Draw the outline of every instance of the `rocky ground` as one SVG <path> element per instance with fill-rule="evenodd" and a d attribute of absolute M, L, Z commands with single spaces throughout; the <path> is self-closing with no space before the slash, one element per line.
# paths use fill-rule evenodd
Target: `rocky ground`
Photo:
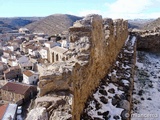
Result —
<path fill-rule="evenodd" d="M 65 91 L 60 91 L 56 92 L 50 93 L 42 97 L 38 97 L 34 102 L 34 108 L 30 110 L 30 111 L 27 116 L 26 120 L 71 120 L 72 117 L 71 112 L 71 108 L 72 98 L 73 96 L 67 92 Z"/>
<path fill-rule="evenodd" d="M 135 78 L 134 88 L 133 95 L 133 107 L 132 120 L 160 120 L 160 106 L 159 102 L 160 98 L 160 53 L 152 53 L 140 51 L 137 51 L 136 73 Z"/>
<path fill-rule="evenodd" d="M 89 99 L 86 105 L 84 112 L 81 117 L 81 120 L 119 120 L 128 119 L 128 116 L 130 112 L 131 93 L 133 85 L 133 81 L 132 76 L 133 78 L 134 64 L 134 53 L 135 47 L 134 49 L 135 41 L 135 37 L 130 37 L 126 42 L 124 47 L 122 49 L 113 68 L 107 76 L 101 81 L 100 85 L 94 93 Z"/>

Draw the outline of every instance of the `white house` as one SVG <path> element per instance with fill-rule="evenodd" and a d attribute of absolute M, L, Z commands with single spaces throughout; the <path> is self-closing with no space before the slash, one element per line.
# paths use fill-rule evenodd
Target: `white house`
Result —
<path fill-rule="evenodd" d="M 9 46 L 2 46 L 2 50 L 5 51 L 9 50 L 8 47 Z"/>
<path fill-rule="evenodd" d="M 12 46 L 7 46 L 9 50 L 14 51 L 19 47 L 16 45 L 10 45 Z"/>
<path fill-rule="evenodd" d="M 51 63 L 59 61 L 64 61 L 68 58 L 67 57 L 65 53 L 69 50 L 68 49 L 57 46 L 56 46 L 52 48 L 50 52 L 50 61 Z"/>
<path fill-rule="evenodd" d="M 41 48 L 41 49 L 39 53 L 40 53 L 42 59 L 48 59 L 49 55 L 49 48 L 45 47 Z"/>
<path fill-rule="evenodd" d="M 46 43 L 44 42 L 48 41 L 48 39 L 41 37 L 37 37 L 35 38 L 34 39 L 34 40 L 40 43 Z"/>
<path fill-rule="evenodd" d="M 16 63 L 23 64 L 21 63 L 26 63 L 30 60 L 29 59 L 28 57 L 24 55 L 20 55 L 14 54 L 15 55 L 11 55 L 11 59 L 14 59 L 18 62 Z"/>
<path fill-rule="evenodd" d="M 3 55 L 2 57 L 1 55 L 1 61 L 7 64 L 8 62 L 8 57 L 7 57 Z"/>
<path fill-rule="evenodd" d="M 22 56 L 20 55 L 11 55 L 10 59 L 8 59 L 8 62 L 10 66 L 18 66 L 20 64 L 28 63 L 29 62 L 29 58 L 23 55 Z"/>
<path fill-rule="evenodd" d="M 28 54 L 34 56 L 38 57 L 37 56 L 39 55 L 39 51 L 37 50 L 40 48 L 34 47 L 30 48 L 32 47 L 28 48 Z"/>
<path fill-rule="evenodd" d="M 15 49 L 15 47 L 13 46 L 7 46 L 8 49 L 12 51 L 16 50 Z"/>
<path fill-rule="evenodd" d="M 61 47 L 65 48 L 69 48 L 69 44 L 67 40 L 59 40 L 61 41 L 57 41 L 59 42 Z"/>
<path fill-rule="evenodd" d="M 8 59 L 8 64 L 11 66 L 18 66 L 18 64 L 16 60 L 17 59 Z"/>
<path fill-rule="evenodd" d="M 9 57 L 13 54 L 12 51 L 6 50 L 4 51 L 3 52 L 3 56 L 1 56 L 1 61 L 7 64 L 9 59 L 11 58 Z"/>
<path fill-rule="evenodd" d="M 4 52 L 3 50 L 3 55 L 6 57 L 10 57 L 13 52 L 9 50 L 5 50 Z"/>
<path fill-rule="evenodd" d="M 32 70 L 34 66 L 33 63 L 29 62 L 25 63 L 23 63 L 19 64 L 20 67 L 23 73 L 25 70 Z"/>
<path fill-rule="evenodd" d="M 27 70 L 23 72 L 23 83 L 30 84 L 31 85 L 35 85 L 37 82 L 39 77 L 38 73 L 34 73 L 36 72 L 29 70 Z"/>
<path fill-rule="evenodd" d="M 19 31 L 19 33 L 29 34 L 30 33 L 28 29 L 26 28 L 20 28 Z"/>
<path fill-rule="evenodd" d="M 50 48 L 57 46 L 60 46 L 60 44 L 54 41 L 49 41 L 45 43 L 44 42 L 45 47 Z"/>
<path fill-rule="evenodd" d="M 17 61 L 19 64 L 28 63 L 29 59 L 29 58 L 23 55 L 24 56 L 19 56 L 21 57 L 17 58 Z"/>

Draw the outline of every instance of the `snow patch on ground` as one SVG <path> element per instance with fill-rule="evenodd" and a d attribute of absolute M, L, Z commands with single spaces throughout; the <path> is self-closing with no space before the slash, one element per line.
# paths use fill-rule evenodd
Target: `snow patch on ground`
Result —
<path fill-rule="evenodd" d="M 137 55 L 137 64 L 136 62 L 137 68 L 135 78 L 135 82 L 134 84 L 135 88 L 133 96 L 133 115 L 139 114 L 149 115 L 152 117 L 139 117 L 133 116 L 132 119 L 133 120 L 160 120 L 160 80 L 160 54 L 155 53 L 139 52 L 138 50 Z"/>
<path fill-rule="evenodd" d="M 117 107 L 112 105 L 112 101 L 111 97 L 115 96 L 116 94 L 119 95 L 120 95 L 125 92 L 118 90 L 118 89 L 113 83 L 109 83 L 111 84 L 108 84 L 108 86 L 103 86 L 107 92 L 109 89 L 114 89 L 115 91 L 115 93 L 109 93 L 109 91 L 107 96 L 102 95 L 98 90 L 94 95 L 93 93 L 93 95 L 96 100 L 102 105 L 101 109 L 97 110 L 96 111 L 94 101 L 91 101 L 89 107 L 95 108 L 92 110 L 88 111 L 88 114 L 93 117 L 91 118 L 94 119 L 95 117 L 98 118 L 104 118 L 96 113 L 100 112 L 103 113 L 103 112 L 108 111 L 109 111 L 110 119 L 111 120 L 113 120 L 113 117 L 117 115 L 120 115 L 123 110 L 125 110 L 121 108 L 117 108 Z M 102 101 L 101 103 L 100 97 L 101 97 L 104 96 L 107 100 L 108 98 L 108 103 L 106 104 L 105 105 Z M 122 118 L 120 116 L 118 117 Z"/>

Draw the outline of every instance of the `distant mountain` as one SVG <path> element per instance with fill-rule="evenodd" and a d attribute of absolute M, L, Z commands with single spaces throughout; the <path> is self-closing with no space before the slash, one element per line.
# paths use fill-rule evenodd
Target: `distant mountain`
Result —
<path fill-rule="evenodd" d="M 32 23 L 25 26 L 27 28 L 33 32 L 39 32 L 48 33 L 46 34 L 51 35 L 61 33 L 64 31 L 68 30 L 69 27 L 73 25 L 74 22 L 80 19 L 82 19 L 81 17 L 73 16 L 74 15 L 62 14 L 53 14 L 55 15 L 51 15 L 42 19 Z"/>
<path fill-rule="evenodd" d="M 2 21 L 0 21 L 0 33 L 4 33 L 5 31 L 9 31 L 14 29 L 16 28 L 12 26 L 7 24 Z"/>
<path fill-rule="evenodd" d="M 149 23 L 144 26 L 144 29 L 148 30 L 152 30 L 157 27 L 160 27 L 160 17 L 155 20 Z"/>
<path fill-rule="evenodd" d="M 153 21 L 155 20 L 153 19 L 135 19 L 131 20 L 132 19 L 128 20 L 129 29 L 130 28 L 132 28 L 143 29 L 145 25 L 146 25 L 152 22 Z"/>
<path fill-rule="evenodd" d="M 0 17 L 0 33 L 4 33 L 4 32 L 13 30 L 18 29 L 21 27 L 24 27 L 26 25 L 36 21 L 42 19 L 42 17 L 18 17 L 4 18 Z"/>
<path fill-rule="evenodd" d="M 36 21 L 42 19 L 41 17 L 15 17 L 11 18 L 0 18 L 0 21 L 4 23 L 5 24 L 10 25 L 8 26 L 12 26 L 12 28 L 19 28 L 31 23 Z"/>

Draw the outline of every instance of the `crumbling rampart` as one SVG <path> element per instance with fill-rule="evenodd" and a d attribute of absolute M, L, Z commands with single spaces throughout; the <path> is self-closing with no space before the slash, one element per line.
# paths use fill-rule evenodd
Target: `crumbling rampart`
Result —
<path fill-rule="evenodd" d="M 137 50 L 142 50 L 151 51 L 155 52 L 160 51 L 160 46 L 159 48 L 160 44 L 160 32 L 156 32 L 150 31 L 152 32 L 148 31 L 144 31 L 142 32 L 138 32 L 136 33 L 137 39 Z"/>
<path fill-rule="evenodd" d="M 42 66 L 43 68 L 40 74 L 40 80 L 38 85 L 39 87 L 39 96 L 42 96 L 52 91 L 64 90 L 68 90 L 73 95 L 72 108 L 72 120 L 79 120 L 81 114 L 83 110 L 88 97 L 92 94 L 95 89 L 99 84 L 100 80 L 105 77 L 109 70 L 111 68 L 117 57 L 117 56 L 125 42 L 128 36 L 128 22 L 121 19 L 114 20 L 110 19 L 104 19 L 99 15 L 90 15 L 77 22 L 69 29 L 70 37 L 70 46 L 69 50 L 67 54 L 68 56 L 68 60 L 64 62 L 58 63 L 58 62 L 46 67 L 47 66 Z"/>

